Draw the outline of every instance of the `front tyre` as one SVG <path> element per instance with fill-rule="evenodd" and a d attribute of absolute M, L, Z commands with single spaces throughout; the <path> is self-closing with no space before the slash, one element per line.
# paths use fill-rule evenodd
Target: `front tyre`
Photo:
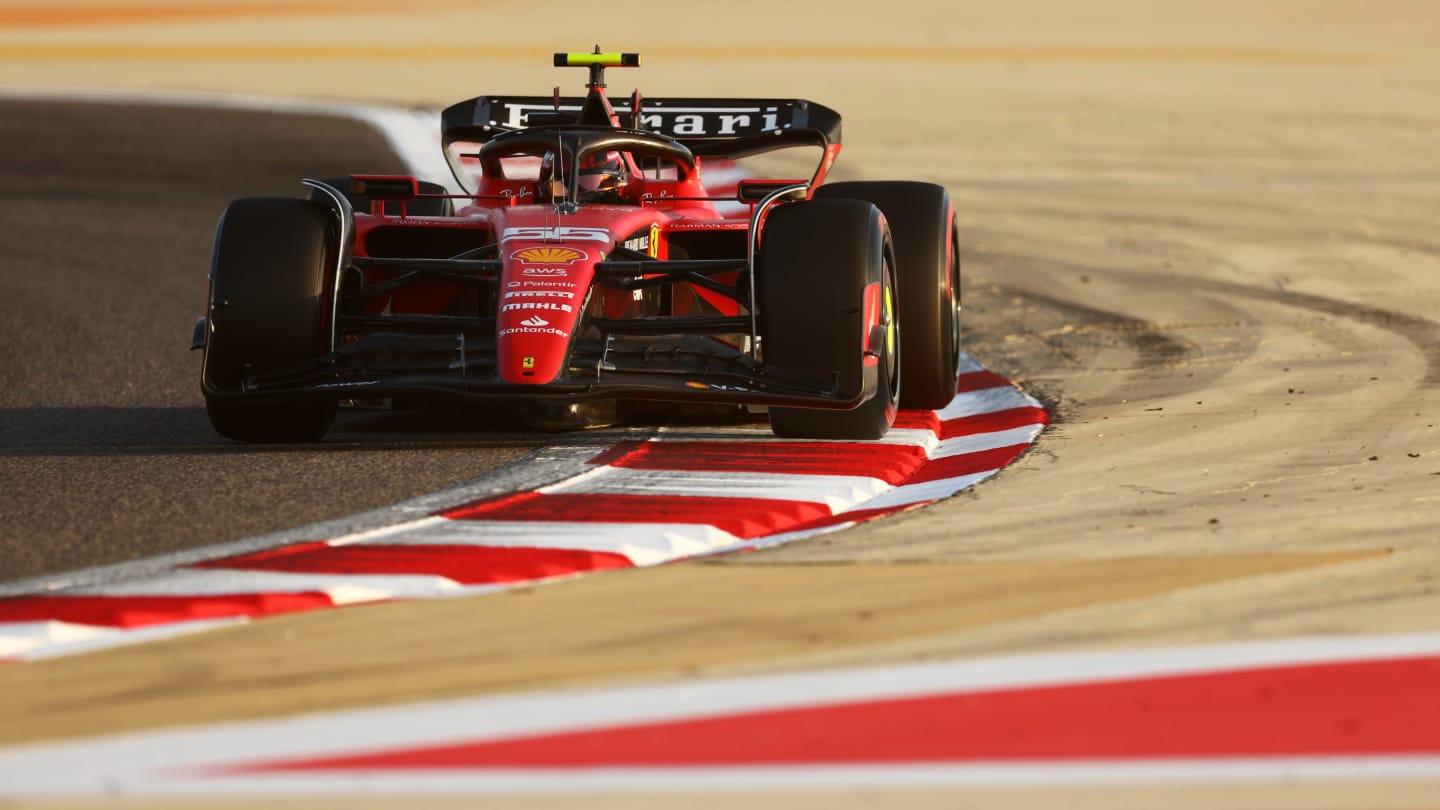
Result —
<path fill-rule="evenodd" d="M 960 264 L 953 205 L 946 188 L 935 184 L 901 181 L 831 183 L 816 190 L 815 199 L 852 199 L 869 201 L 882 211 L 889 225 L 895 252 L 900 318 L 904 326 L 901 352 L 905 359 L 902 383 L 903 407 L 931 410 L 945 407 L 956 394 L 961 357 L 960 311 L 961 305 Z"/>
<path fill-rule="evenodd" d="M 769 408 L 772 432 L 785 438 L 871 440 L 882 438 L 894 422 L 901 387 L 899 322 L 889 233 L 883 215 L 871 204 L 855 200 L 826 200 L 785 204 L 768 213 L 757 270 L 757 293 L 764 362 L 779 368 L 822 375 L 839 372 L 837 394 L 843 399 L 866 398 L 852 410 L 781 407 Z"/>
<path fill-rule="evenodd" d="M 328 432 L 337 410 L 334 399 L 256 399 L 243 391 L 250 380 L 263 374 L 281 372 L 323 355 L 328 349 L 324 332 L 326 321 L 326 279 L 336 257 L 333 217 L 326 207 L 306 200 L 287 198 L 236 199 L 225 211 L 218 226 L 211 271 L 211 287 L 202 375 L 202 390 L 210 423 L 221 436 L 247 442 L 282 443 L 317 441 Z"/>

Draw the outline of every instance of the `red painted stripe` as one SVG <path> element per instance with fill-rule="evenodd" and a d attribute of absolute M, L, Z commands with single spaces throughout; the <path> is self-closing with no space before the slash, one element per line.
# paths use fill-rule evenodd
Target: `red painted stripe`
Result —
<path fill-rule="evenodd" d="M 917 484 L 996 470 L 1009 464 L 1031 445 L 1019 444 L 937 459 L 930 462 L 906 483 Z"/>
<path fill-rule="evenodd" d="M 1041 407 L 1023 407 L 958 418 L 944 421 L 937 433 L 942 440 L 980 433 L 1000 431 L 1035 425 L 1044 425 L 1049 423 L 1048 413 Z"/>
<path fill-rule="evenodd" d="M 906 481 L 927 459 L 924 449 L 916 446 L 879 444 L 803 442 L 771 443 L 680 441 L 643 442 L 626 441 L 618 444 L 593 459 L 592 463 L 632 469 L 811 475 L 852 475 L 875 477 L 895 486 Z"/>
<path fill-rule="evenodd" d="M 793 527 L 786 531 L 801 531 L 814 530 L 852 522 L 861 523 L 880 517 L 922 506 L 929 502 L 923 502 L 914 504 L 868 509 L 859 509 L 838 513 L 821 518 Z"/>
<path fill-rule="evenodd" d="M 51 621 L 120 628 L 134 628 L 192 620 L 247 616 L 252 617 L 303 611 L 334 606 L 327 594 L 316 592 L 278 592 L 216 595 L 146 596 L 66 596 L 56 595 L 8 597 L 0 600 L 0 622 Z"/>
<path fill-rule="evenodd" d="M 318 548 L 308 544 L 301 547 L 290 547 L 210 561 L 194 567 L 322 574 L 430 575 L 444 577 L 462 584 L 506 583 L 574 574 L 579 572 L 632 567 L 631 561 L 624 554 L 582 550 L 518 547 L 485 547 L 454 545 L 389 545 L 375 544 L 332 546 L 320 544 Z"/>
<path fill-rule="evenodd" d="M 911 429 L 926 430 L 938 434 L 941 428 L 940 420 L 934 411 L 900 410 L 892 427 L 896 429 Z"/>
<path fill-rule="evenodd" d="M 792 527 L 830 514 L 828 507 L 819 503 L 798 501 L 691 496 L 633 495 L 570 493 L 546 494 L 531 492 L 492 497 L 438 512 L 443 517 L 466 520 L 565 521 L 709 524 L 740 538 L 752 538 L 788 530 Z"/>
<path fill-rule="evenodd" d="M 957 385 L 957 393 L 963 393 L 991 388 L 1004 387 L 1013 387 L 1012 383 L 1004 377 L 989 370 L 983 370 L 959 375 Z"/>
<path fill-rule="evenodd" d="M 757 712 L 699 720 L 613 727 L 516 739 L 257 765 L 243 770 L 260 771 L 610 767 L 776 765 L 1213 757 L 1440 753 L 1439 657 L 1301 666 L 1039 688 L 961 693 Z"/>

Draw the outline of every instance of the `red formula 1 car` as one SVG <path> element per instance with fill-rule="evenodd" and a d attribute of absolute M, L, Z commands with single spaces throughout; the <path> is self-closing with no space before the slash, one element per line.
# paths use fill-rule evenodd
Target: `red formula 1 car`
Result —
<path fill-rule="evenodd" d="M 237 199 L 222 215 L 214 248 L 208 314 L 197 323 L 193 346 L 204 349 L 202 388 L 211 422 L 221 435 L 247 442 L 314 441 L 327 433 L 340 402 L 416 399 L 507 400 L 539 413 L 586 415 L 596 404 L 647 400 L 767 407 L 775 435 L 802 438 L 878 439 L 890 428 L 898 407 L 939 408 L 953 396 L 959 362 L 959 264 L 953 206 L 943 187 L 917 182 L 849 182 L 820 186 L 841 148 L 839 114 L 806 100 L 667 98 L 613 105 L 605 94 L 604 69 L 639 66 L 637 53 L 555 54 L 555 65 L 589 67 L 586 97 L 476 97 L 443 110 L 442 141 L 463 196 L 411 177 L 362 175 L 325 181 L 304 180 L 310 197 Z M 809 179 L 742 179 L 722 192 L 706 183 L 705 171 L 795 146 L 820 154 Z"/>

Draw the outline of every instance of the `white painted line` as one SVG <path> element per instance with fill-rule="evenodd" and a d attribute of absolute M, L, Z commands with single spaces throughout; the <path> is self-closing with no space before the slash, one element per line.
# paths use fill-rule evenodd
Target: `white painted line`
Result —
<path fill-rule="evenodd" d="M 178 569 L 157 577 L 63 591 L 63 596 L 217 596 L 262 593 L 291 593 L 316 592 L 326 594 L 336 605 L 375 600 L 443 595 L 461 588 L 459 583 L 441 576 L 400 574 L 388 575 L 300 573 L 218 568 L 214 569 Z"/>
<path fill-rule="evenodd" d="M 746 426 L 728 426 L 701 429 L 666 427 L 659 431 L 653 441 L 735 442 L 760 446 L 801 442 L 807 444 L 863 445 L 898 445 L 915 446 L 930 449 L 937 445 L 938 439 L 932 431 L 918 428 L 893 428 L 881 439 L 861 443 L 853 440 L 799 439 L 779 438 L 770 433 L 768 427 Z"/>
<path fill-rule="evenodd" d="M 1000 448 L 1030 444 L 1043 429 L 1044 425 L 1028 425 L 1005 430 L 964 435 L 942 441 L 938 449 L 931 454 L 931 461 L 935 460 Z"/>
<path fill-rule="evenodd" d="M 856 506 L 851 511 L 898 508 L 904 506 L 927 503 L 949 497 L 997 473 L 998 468 L 974 474 L 897 487 L 873 500 Z"/>
<path fill-rule="evenodd" d="M 75 644 L 113 635 L 119 631 L 115 629 L 56 621 L 30 621 L 26 622 L 12 622 L 0 624 L 0 658 L 14 658 L 38 648 Z"/>
<path fill-rule="evenodd" d="M 1008 384 L 1004 386 L 960 393 L 946 406 L 936 412 L 942 422 L 964 417 L 975 416 L 1018 408 L 1040 406 L 1037 401 Z"/>
<path fill-rule="evenodd" d="M 1005 761 L 959 764 L 785 766 L 640 768 L 490 769 L 475 771 L 440 769 L 344 773 L 177 776 L 134 794 L 154 797 L 203 796 L 272 797 L 301 796 L 446 796 L 557 795 L 577 797 L 599 794 L 713 792 L 734 794 L 781 789 L 842 790 L 846 789 L 1005 788 L 1210 784 L 1232 785 L 1440 780 L 1440 756 L 1318 756 L 1144 760 L 1052 760 L 1034 763 Z"/>
<path fill-rule="evenodd" d="M 515 548 L 538 548 L 621 553 L 638 566 L 652 565 L 682 557 L 705 553 L 738 542 L 738 538 L 713 526 L 702 524 L 599 523 L 570 521 L 553 521 L 442 520 L 425 528 L 388 537 L 378 543 L 410 545 L 462 545 Z"/>
<path fill-rule="evenodd" d="M 137 628 L 125 629 L 76 625 L 60 622 L 37 623 L 86 628 L 95 632 L 81 636 L 64 635 L 54 642 L 48 642 L 12 652 L 0 653 L 0 661 L 34 661 L 88 652 L 132 644 L 166 639 L 248 622 L 248 617 L 237 616 L 214 619 L 183 621 Z M 23 632 L 20 628 L 32 623 L 0 623 L 0 645 L 4 644 L 12 632 Z M 24 642 L 23 636 L 16 646 Z"/>
<path fill-rule="evenodd" d="M 605 468 L 593 476 L 559 483 L 542 489 L 545 494 L 578 493 L 647 496 L 680 496 L 793 501 L 825 504 L 834 513 L 871 499 L 893 488 L 880 479 L 864 476 L 779 474 L 740 472 L 700 472 L 620 468 Z"/>

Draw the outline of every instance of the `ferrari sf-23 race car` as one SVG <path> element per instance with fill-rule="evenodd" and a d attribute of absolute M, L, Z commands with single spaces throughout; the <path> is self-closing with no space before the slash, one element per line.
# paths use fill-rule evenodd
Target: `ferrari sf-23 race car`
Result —
<path fill-rule="evenodd" d="M 539 413 L 581 415 L 596 403 L 680 402 L 768 412 L 772 431 L 785 438 L 870 440 L 884 437 L 900 407 L 937 408 L 954 396 L 961 356 L 959 259 L 953 205 L 944 187 L 920 182 L 844 182 L 821 186 L 841 148 L 841 116 L 806 99 L 643 99 L 637 91 L 617 106 L 606 96 L 605 69 L 639 66 L 639 54 L 601 52 L 556 54 L 554 65 L 588 67 L 586 96 L 479 96 L 442 111 L 441 145 L 464 195 L 410 176 L 366 175 L 304 182 L 307 198 L 249 198 L 233 201 L 221 217 L 214 246 L 207 314 L 196 323 L 192 346 L 203 349 L 202 390 L 211 423 L 222 436 L 249 442 L 315 441 L 327 434 L 340 403 L 499 399 Z M 809 179 L 732 177 L 738 160 L 796 147 L 820 155 Z M 706 168 L 725 168 L 731 179 L 706 185 Z"/>

